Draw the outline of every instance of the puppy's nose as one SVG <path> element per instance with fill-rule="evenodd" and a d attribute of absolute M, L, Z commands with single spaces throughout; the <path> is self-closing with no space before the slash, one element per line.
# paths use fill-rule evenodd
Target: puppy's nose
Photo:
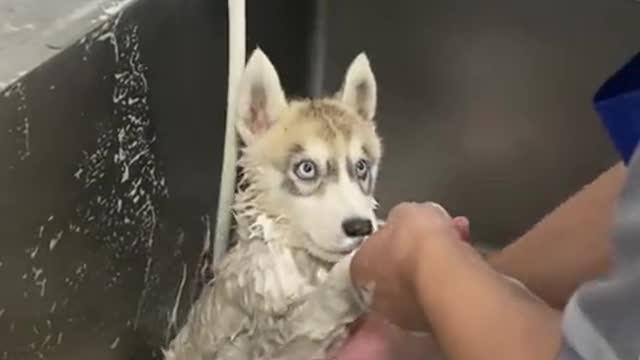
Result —
<path fill-rule="evenodd" d="M 342 223 L 342 227 L 345 234 L 349 237 L 361 237 L 366 236 L 371 234 L 373 230 L 373 225 L 371 220 L 363 218 L 351 218 L 346 220 Z"/>

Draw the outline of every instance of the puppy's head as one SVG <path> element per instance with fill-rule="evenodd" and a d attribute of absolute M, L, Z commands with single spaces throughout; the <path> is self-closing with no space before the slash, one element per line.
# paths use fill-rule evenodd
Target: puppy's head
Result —
<path fill-rule="evenodd" d="M 254 188 L 262 193 L 260 207 L 270 213 L 284 216 L 303 236 L 297 244 L 303 246 L 313 255 L 327 261 L 335 261 L 356 248 L 367 235 L 374 231 L 376 226 L 374 190 L 383 147 L 375 129 L 374 117 L 376 108 L 376 82 L 367 58 L 363 53 L 357 56 L 347 70 L 341 91 L 333 98 L 294 100 L 288 101 L 282 89 L 277 72 L 264 53 L 257 48 L 250 57 L 239 85 L 236 101 L 237 131 L 244 144 L 243 164 L 252 175 L 250 180 Z"/>

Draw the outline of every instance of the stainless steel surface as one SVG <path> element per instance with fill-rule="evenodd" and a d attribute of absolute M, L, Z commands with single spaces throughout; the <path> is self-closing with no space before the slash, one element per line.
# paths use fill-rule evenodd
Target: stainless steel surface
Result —
<path fill-rule="evenodd" d="M 3 61 L 0 65 L 0 89 L 6 86 L 13 80 L 30 71 L 82 36 L 88 31 L 102 22 L 128 4 L 132 0 L 50 0 L 46 1 L 30 0 L 0 0 L 0 57 Z"/>
<path fill-rule="evenodd" d="M 330 3 L 328 17 L 327 79 L 325 90 L 336 89 L 350 58 L 363 49 L 369 54 L 379 85 L 379 120 L 387 149 L 379 190 L 380 199 L 384 209 L 401 200 L 434 200 L 442 203 L 456 213 L 470 216 L 473 234 L 481 241 L 498 245 L 512 240 L 560 202 L 614 162 L 617 158 L 592 108 L 591 99 L 596 89 L 607 76 L 640 49 L 640 3 L 629 0 L 516 1 L 498 0 L 487 2 L 455 1 L 386 1 L 350 0 Z"/>
<path fill-rule="evenodd" d="M 51 57 L 40 53 L 41 37 L 23 38 L 29 44 L 8 50 L 16 57 L 3 67 L 9 74 L 17 63 L 29 72 L 0 92 L 0 282 L 0 360 L 55 359 L 159 359 L 161 348 L 182 322 L 203 281 L 200 260 L 207 260 L 204 245 L 211 242 L 220 177 L 227 85 L 227 1 L 193 0 L 136 0 L 106 24 L 85 37 L 81 27 L 69 27 L 71 45 Z M 296 94 L 307 92 L 309 67 L 307 41 L 313 16 L 313 4 L 294 0 L 270 0 L 268 8 L 262 0 L 247 1 L 249 24 L 248 48 L 260 44 L 279 67 L 284 84 Z M 56 10 L 47 16 L 64 16 Z"/>

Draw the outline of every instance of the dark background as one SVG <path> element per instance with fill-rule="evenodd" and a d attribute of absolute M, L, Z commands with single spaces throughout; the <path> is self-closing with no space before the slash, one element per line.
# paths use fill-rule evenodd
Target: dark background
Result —
<path fill-rule="evenodd" d="M 513 240 L 543 215 L 618 159 L 592 107 L 591 98 L 602 82 L 640 49 L 640 2 L 622 0 L 600 1 L 520 1 L 494 0 L 486 2 L 455 1 L 381 1 L 351 0 L 332 3 L 327 12 L 328 24 L 326 87 L 333 89 L 339 84 L 348 63 L 361 50 L 367 51 L 378 79 L 380 131 L 386 140 L 386 151 L 379 190 L 379 200 L 385 209 L 401 200 L 434 200 L 442 203 L 454 213 L 470 216 L 474 237 L 483 242 L 498 245 Z"/>
<path fill-rule="evenodd" d="M 139 0 L 125 14 L 40 66 L 0 95 L 0 327 L 0 359 L 158 359 L 158 348 L 173 335 L 172 318 L 179 326 L 197 289 L 197 263 L 214 222 L 222 154 L 226 93 L 227 8 L 224 0 Z M 336 91 L 350 61 L 361 51 L 367 51 L 378 80 L 380 131 L 387 147 L 378 195 L 384 211 L 401 200 L 434 200 L 471 219 L 474 236 L 487 245 L 500 246 L 514 239 L 544 214 L 618 159 L 593 111 L 590 98 L 601 82 L 638 50 L 640 4 L 633 1 L 609 0 L 515 2 L 409 1 L 398 2 L 355 0 L 343 1 L 248 0 L 248 52 L 260 44 L 275 65 L 289 94 L 306 96 Z"/>

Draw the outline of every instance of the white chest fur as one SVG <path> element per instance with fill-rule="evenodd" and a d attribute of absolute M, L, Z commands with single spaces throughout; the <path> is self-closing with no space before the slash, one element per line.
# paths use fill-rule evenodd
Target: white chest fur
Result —
<path fill-rule="evenodd" d="M 324 348 L 337 337 L 344 335 L 345 325 L 356 319 L 364 311 L 365 305 L 351 284 L 349 273 L 349 256 L 329 269 L 297 250 L 288 247 L 256 240 L 240 243 L 227 254 L 217 270 L 215 282 L 206 287 L 192 308 L 186 323 L 165 353 L 167 360 L 253 360 L 290 351 L 304 352 L 308 356 Z"/>

